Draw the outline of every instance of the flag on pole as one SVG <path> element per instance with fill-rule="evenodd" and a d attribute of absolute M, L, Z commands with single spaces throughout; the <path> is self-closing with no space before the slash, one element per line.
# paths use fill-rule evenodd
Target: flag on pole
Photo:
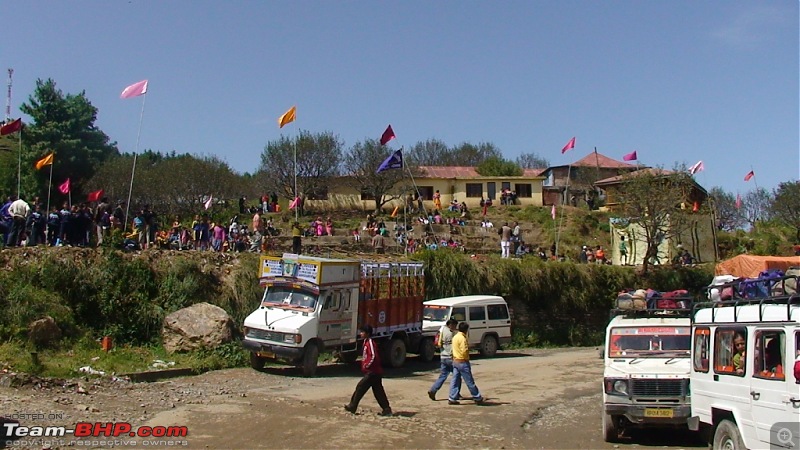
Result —
<path fill-rule="evenodd" d="M 392 125 L 389 125 L 382 135 L 380 139 L 380 143 L 381 145 L 385 145 L 390 141 L 396 137 L 391 126 Z"/>
<path fill-rule="evenodd" d="M 121 93 L 120 98 L 125 99 L 136 97 L 141 95 L 146 94 L 148 85 L 148 80 L 143 80 L 133 84 L 126 87 Z"/>
<path fill-rule="evenodd" d="M 65 182 L 58 186 L 59 191 L 63 194 L 68 194 L 70 191 L 70 180 L 68 177 Z"/>
<path fill-rule="evenodd" d="M 633 151 L 633 152 L 627 154 L 623 156 L 623 160 L 626 161 L 638 160 L 637 151 Z"/>
<path fill-rule="evenodd" d="M 704 170 L 704 164 L 702 160 L 701 160 L 689 168 L 689 172 L 692 176 L 693 175 Z"/>
<path fill-rule="evenodd" d="M 379 173 L 386 170 L 395 169 L 401 169 L 403 165 L 403 160 L 402 149 L 398 149 L 383 161 L 375 173 Z"/>
<path fill-rule="evenodd" d="M 22 130 L 22 125 L 21 118 L 7 123 L 0 128 L 0 136 L 6 135 Z"/>
<path fill-rule="evenodd" d="M 205 202 L 204 207 L 207 210 L 211 208 L 213 201 L 213 196 L 210 195 L 208 200 Z"/>
<path fill-rule="evenodd" d="M 299 203 L 300 199 L 300 197 L 298 196 L 291 201 L 288 207 L 290 211 L 291 210 L 297 207 Z"/>
<path fill-rule="evenodd" d="M 556 207 L 554 203 L 551 208 L 551 216 L 554 221 L 556 218 Z"/>
<path fill-rule="evenodd" d="M 92 202 L 98 201 L 102 198 L 104 191 L 105 190 L 101 189 L 97 191 L 90 192 L 87 197 L 87 201 Z"/>
<path fill-rule="evenodd" d="M 744 176 L 744 181 L 748 181 L 754 177 L 754 172 L 752 169 L 750 172 L 749 171 L 745 177 Z"/>
<path fill-rule="evenodd" d="M 737 193 L 736 202 L 735 201 L 735 206 L 737 210 L 741 208 L 742 202 L 742 200 L 740 194 Z"/>
<path fill-rule="evenodd" d="M 281 128 L 286 125 L 296 120 L 296 106 L 292 106 L 287 112 L 280 116 L 278 120 L 279 128 Z"/>
<path fill-rule="evenodd" d="M 52 165 L 54 160 L 54 153 L 51 153 L 39 160 L 35 163 L 35 168 L 38 170 L 42 169 L 43 167 L 48 165 Z"/>
<path fill-rule="evenodd" d="M 563 154 L 567 151 L 574 148 L 575 146 L 576 138 L 574 137 L 568 141 L 568 143 L 562 148 L 561 153 Z"/>

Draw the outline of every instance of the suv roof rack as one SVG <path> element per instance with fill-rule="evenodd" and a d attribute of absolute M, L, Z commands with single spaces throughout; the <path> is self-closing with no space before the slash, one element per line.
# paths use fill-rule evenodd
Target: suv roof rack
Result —
<path fill-rule="evenodd" d="M 724 288 L 731 288 L 732 300 L 739 299 L 747 299 L 743 294 L 741 290 L 749 288 L 754 289 L 760 287 L 765 287 L 768 295 L 756 297 L 751 297 L 752 300 L 757 300 L 763 298 L 781 297 L 786 296 L 786 282 L 790 280 L 794 280 L 797 287 L 799 277 L 796 275 L 787 275 L 782 277 L 773 279 L 767 278 L 738 278 L 733 281 L 721 284 L 706 286 L 707 299 L 711 299 L 711 291 L 716 289 L 720 297 Z M 776 289 L 777 285 L 781 287 Z"/>
<path fill-rule="evenodd" d="M 718 301 L 698 302 L 693 307 L 691 317 L 693 322 L 698 311 L 704 309 L 711 309 L 711 323 L 735 323 L 739 322 L 739 314 L 742 307 L 747 306 L 754 305 L 758 306 L 759 315 L 758 322 L 775 322 L 773 321 L 764 321 L 764 315 L 765 307 L 771 305 L 780 306 L 785 305 L 786 314 L 785 319 L 778 319 L 779 322 L 791 321 L 792 305 L 800 306 L 800 295 L 795 294 L 752 299 L 741 299 Z M 725 307 L 733 307 L 733 322 L 719 322 L 717 319 L 717 311 Z M 752 323 L 752 320 L 747 321 Z"/>
<path fill-rule="evenodd" d="M 624 316 L 628 318 L 689 318 L 692 314 L 691 297 L 688 298 L 690 308 L 672 309 L 644 309 L 640 310 L 624 309 L 615 308 L 610 310 L 610 320 L 618 316 Z"/>

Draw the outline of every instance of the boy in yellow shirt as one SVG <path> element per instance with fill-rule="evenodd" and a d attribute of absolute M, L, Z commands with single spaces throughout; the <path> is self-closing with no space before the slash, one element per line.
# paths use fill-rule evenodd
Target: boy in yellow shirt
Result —
<path fill-rule="evenodd" d="M 483 403 L 484 399 L 474 381 L 471 370 L 471 365 L 469 359 L 469 348 L 467 334 L 469 328 L 469 324 L 465 322 L 458 323 L 458 333 L 453 337 L 452 344 L 453 368 L 453 376 L 451 380 L 450 390 L 448 404 L 459 404 L 458 400 L 461 384 L 461 379 L 463 378 L 472 396 L 472 400 L 479 404 Z"/>

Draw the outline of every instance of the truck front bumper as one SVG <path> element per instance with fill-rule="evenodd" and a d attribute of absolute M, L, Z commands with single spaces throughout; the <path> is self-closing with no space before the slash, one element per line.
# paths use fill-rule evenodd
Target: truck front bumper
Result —
<path fill-rule="evenodd" d="M 605 404 L 604 409 L 607 414 L 614 416 L 623 416 L 634 425 L 643 426 L 652 425 L 656 426 L 661 425 L 686 425 L 687 420 L 690 416 L 690 405 L 665 406 L 661 404 L 657 405 Z"/>
<path fill-rule="evenodd" d="M 303 348 L 289 347 L 264 343 L 245 338 L 244 338 L 242 342 L 243 347 L 247 350 L 258 354 L 263 357 L 267 357 L 275 359 L 280 359 L 295 360 L 301 358 L 304 350 Z"/>

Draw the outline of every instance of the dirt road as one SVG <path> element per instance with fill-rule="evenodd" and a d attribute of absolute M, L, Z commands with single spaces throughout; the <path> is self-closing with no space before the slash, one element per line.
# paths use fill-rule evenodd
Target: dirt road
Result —
<path fill-rule="evenodd" d="M 0 387 L 0 415 L 18 414 L 24 425 L 72 425 L 83 420 L 109 422 L 130 421 L 133 426 L 187 426 L 189 435 L 184 438 L 160 438 L 162 444 L 179 444 L 194 448 L 483 448 L 527 449 L 542 448 L 610 448 L 648 446 L 675 448 L 703 446 L 691 433 L 670 431 L 638 433 L 622 444 L 612 445 L 602 442 L 600 426 L 602 362 L 596 349 L 574 349 L 506 351 L 491 359 L 473 358 L 473 370 L 478 385 L 488 400 L 483 406 L 464 401 L 461 405 L 448 405 L 446 389 L 441 390 L 434 402 L 425 393 L 438 374 L 438 361 L 427 365 L 410 358 L 404 369 L 388 371 L 384 384 L 395 414 L 391 417 L 378 417 L 379 408 L 369 392 L 354 416 L 342 409 L 360 376 L 357 365 L 321 365 L 316 378 L 300 378 L 297 369 L 286 367 L 268 368 L 261 372 L 248 369 L 217 371 L 197 376 L 146 384 L 104 381 L 86 381 L 72 385 L 12 388 Z M 51 449 L 69 445 L 68 440 L 50 440 Z M 43 447 L 32 439 L 16 442 Z M 134 439 L 143 447 L 142 438 Z"/>

